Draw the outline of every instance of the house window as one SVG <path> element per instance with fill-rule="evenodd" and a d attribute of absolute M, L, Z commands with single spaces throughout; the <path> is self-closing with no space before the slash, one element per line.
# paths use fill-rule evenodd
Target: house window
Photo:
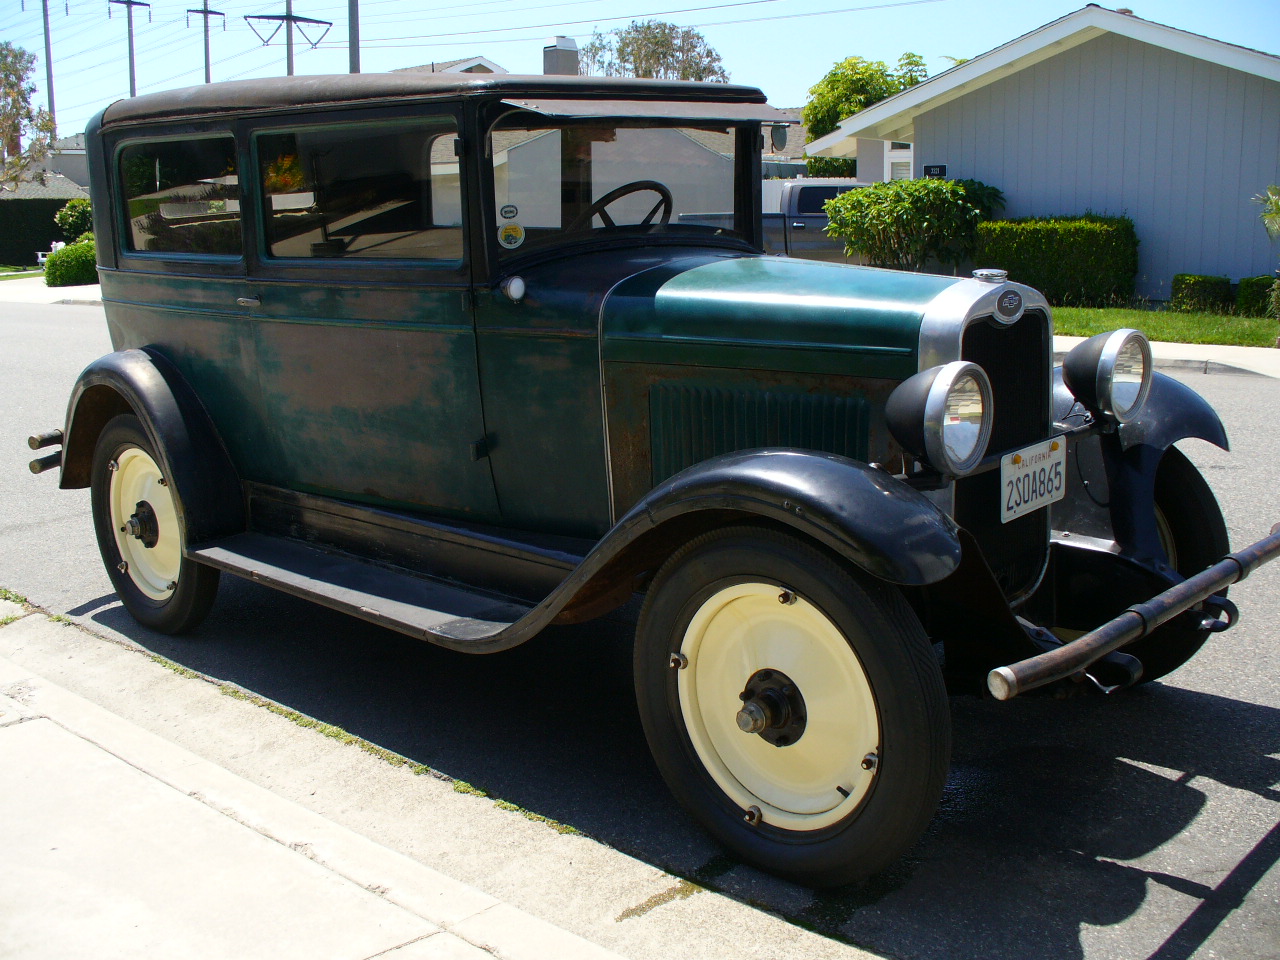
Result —
<path fill-rule="evenodd" d="M 911 179 L 911 161 L 892 161 L 890 165 L 890 180 L 900 180 Z"/>
<path fill-rule="evenodd" d="M 912 149 L 912 143 L 893 141 L 890 144 L 890 150 L 908 150 Z"/>

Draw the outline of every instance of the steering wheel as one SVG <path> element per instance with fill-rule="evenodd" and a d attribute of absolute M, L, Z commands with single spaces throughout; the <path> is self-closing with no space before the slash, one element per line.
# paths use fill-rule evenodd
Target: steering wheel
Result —
<path fill-rule="evenodd" d="M 607 228 L 617 226 L 605 208 L 618 200 L 633 193 L 650 191 L 658 194 L 660 199 L 638 225 L 643 226 L 650 225 L 657 214 L 661 211 L 658 223 L 664 225 L 668 224 L 673 208 L 673 199 L 670 190 L 662 183 L 651 180 L 637 180 L 620 186 L 610 191 L 594 202 L 568 226 L 567 231 L 574 231 L 588 228 L 594 216 L 599 215 Z"/>

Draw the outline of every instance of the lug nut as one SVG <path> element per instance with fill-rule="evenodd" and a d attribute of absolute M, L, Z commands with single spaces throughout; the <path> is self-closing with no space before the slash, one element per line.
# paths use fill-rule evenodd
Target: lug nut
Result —
<path fill-rule="evenodd" d="M 758 806 L 752 805 L 745 811 L 744 816 L 745 821 L 751 825 L 758 825 L 763 822 L 762 812 Z"/>
<path fill-rule="evenodd" d="M 874 753 L 870 753 L 865 756 L 861 762 L 862 769 L 869 771 L 874 771 L 878 765 L 878 755 Z"/>
<path fill-rule="evenodd" d="M 669 663 L 673 669 L 685 669 L 688 665 L 688 658 L 681 653 L 676 653 L 671 656 Z"/>
<path fill-rule="evenodd" d="M 118 571 L 123 574 L 127 574 L 129 569 L 127 561 L 121 561 L 117 566 Z"/>
<path fill-rule="evenodd" d="M 795 603 L 797 598 L 794 592 L 788 589 L 783 588 L 778 597 L 779 602 L 784 605 L 791 605 Z"/>

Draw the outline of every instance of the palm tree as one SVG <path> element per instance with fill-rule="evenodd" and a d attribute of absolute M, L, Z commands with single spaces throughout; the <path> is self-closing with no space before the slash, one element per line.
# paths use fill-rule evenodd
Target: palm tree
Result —
<path fill-rule="evenodd" d="M 1280 186 L 1270 185 L 1263 194 L 1256 195 L 1251 199 L 1263 205 L 1263 210 L 1260 216 L 1269 235 L 1274 239 L 1280 239 Z"/>

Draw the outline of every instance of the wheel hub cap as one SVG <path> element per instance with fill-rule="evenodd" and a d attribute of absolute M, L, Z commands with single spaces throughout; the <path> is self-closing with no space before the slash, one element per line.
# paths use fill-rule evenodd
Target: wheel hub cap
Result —
<path fill-rule="evenodd" d="M 739 697 L 743 704 L 736 717 L 738 728 L 745 733 L 758 735 L 775 746 L 784 747 L 795 743 L 803 735 L 807 721 L 806 707 L 799 689 L 786 674 L 774 669 L 762 669 L 752 675 Z"/>
<path fill-rule="evenodd" d="M 155 547 L 159 540 L 159 526 L 156 514 L 149 502 L 141 501 L 136 504 L 135 512 L 129 519 L 126 525 L 128 534 L 141 541 L 144 547 L 151 549 Z"/>

